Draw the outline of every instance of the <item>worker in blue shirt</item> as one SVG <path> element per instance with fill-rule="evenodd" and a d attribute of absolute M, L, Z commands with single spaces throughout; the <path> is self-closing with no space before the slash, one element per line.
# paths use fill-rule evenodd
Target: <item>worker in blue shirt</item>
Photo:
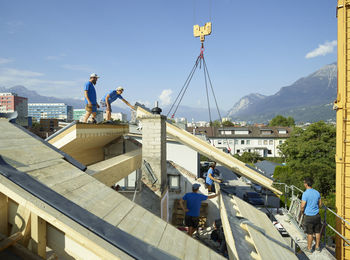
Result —
<path fill-rule="evenodd" d="M 190 193 L 186 193 L 180 201 L 180 205 L 181 207 L 184 211 L 186 215 L 185 216 L 185 224 L 188 228 L 188 236 L 189 234 L 192 238 L 192 235 L 197 228 L 198 228 L 201 203 L 201 202 L 205 200 L 214 198 L 219 195 L 217 194 L 209 196 L 208 196 L 201 194 L 198 193 L 200 186 L 200 184 L 196 183 L 192 185 L 192 192 Z M 184 203 L 185 200 L 186 202 L 187 208 L 185 208 Z"/>
<path fill-rule="evenodd" d="M 312 179 L 308 177 L 304 179 L 304 183 L 305 191 L 302 196 L 301 207 L 301 213 L 304 214 L 303 225 L 304 223 L 304 228 L 307 234 L 307 251 L 312 254 L 312 247 L 313 235 L 315 234 L 316 241 L 315 244 L 315 250 L 320 252 L 320 240 L 321 222 L 321 218 L 319 214 L 319 209 L 322 205 L 320 194 L 318 191 L 312 188 L 313 183 Z"/>
<path fill-rule="evenodd" d="M 221 183 L 221 180 L 217 179 L 214 176 L 213 178 L 215 168 L 216 166 L 216 162 L 212 162 L 214 163 L 211 163 L 209 170 L 208 170 L 205 182 L 207 189 L 208 187 L 208 192 L 215 192 L 214 180 L 215 181 Z"/>
<path fill-rule="evenodd" d="M 99 105 L 97 104 L 96 91 L 94 86 L 95 86 L 99 77 L 94 73 L 90 75 L 90 79 L 85 85 L 84 92 L 85 102 L 86 106 L 85 107 L 86 112 L 83 123 L 84 122 L 85 124 L 92 113 L 92 119 L 93 123 L 96 123 L 96 119 L 97 108 L 99 108 Z"/>
<path fill-rule="evenodd" d="M 135 109 L 134 106 L 130 105 L 129 102 L 124 99 L 121 95 L 122 94 L 124 90 L 123 87 L 119 86 L 116 90 L 113 90 L 106 93 L 100 102 L 102 107 L 106 107 L 106 120 L 109 121 L 111 120 L 111 114 L 112 110 L 111 107 L 111 103 L 118 99 L 120 99 L 132 109 L 134 110 Z"/>

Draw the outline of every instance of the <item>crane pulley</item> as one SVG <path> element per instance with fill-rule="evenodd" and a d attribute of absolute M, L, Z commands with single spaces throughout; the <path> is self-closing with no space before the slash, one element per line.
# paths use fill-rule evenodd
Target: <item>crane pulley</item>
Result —
<path fill-rule="evenodd" d="M 193 31 L 194 37 L 200 37 L 201 42 L 203 43 L 205 40 L 205 36 L 210 35 L 212 30 L 212 24 L 211 22 L 207 22 L 204 26 L 200 27 L 199 25 L 194 25 L 193 27 Z"/>

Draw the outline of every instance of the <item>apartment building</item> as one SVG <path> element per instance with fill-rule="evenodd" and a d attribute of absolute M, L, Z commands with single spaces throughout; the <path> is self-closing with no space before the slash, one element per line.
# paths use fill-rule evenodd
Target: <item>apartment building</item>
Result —
<path fill-rule="evenodd" d="M 241 155 L 245 152 L 255 152 L 264 157 L 280 157 L 281 155 L 278 146 L 282 144 L 290 136 L 291 128 L 287 127 L 275 127 L 265 126 L 261 127 L 255 126 L 249 126 L 245 127 L 225 127 L 223 128 L 207 127 L 187 128 L 188 131 L 192 133 L 206 135 L 212 145 L 225 151 L 228 151 L 232 154 L 237 154 Z"/>

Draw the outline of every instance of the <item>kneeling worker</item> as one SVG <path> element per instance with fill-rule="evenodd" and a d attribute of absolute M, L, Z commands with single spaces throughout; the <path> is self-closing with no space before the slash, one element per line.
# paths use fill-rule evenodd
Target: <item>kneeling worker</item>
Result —
<path fill-rule="evenodd" d="M 199 216 L 200 212 L 201 202 L 205 200 L 214 198 L 218 196 L 218 193 L 213 195 L 208 196 L 201 194 L 198 193 L 199 188 L 200 184 L 196 183 L 192 185 L 192 192 L 190 193 L 186 193 L 180 201 L 180 205 L 186 214 L 185 217 L 185 224 L 188 228 L 188 235 L 192 236 L 193 232 L 198 228 L 199 220 Z M 182 202 L 185 200 L 187 204 L 187 208 L 184 207 L 184 203 Z"/>
<path fill-rule="evenodd" d="M 135 109 L 134 106 L 130 105 L 129 102 L 124 99 L 121 95 L 122 94 L 124 90 L 123 87 L 119 87 L 115 90 L 113 90 L 106 93 L 100 102 L 102 107 L 106 107 L 106 119 L 107 121 L 111 120 L 111 114 L 112 110 L 111 107 L 111 103 L 118 99 L 120 99 L 131 108 L 134 110 Z"/>

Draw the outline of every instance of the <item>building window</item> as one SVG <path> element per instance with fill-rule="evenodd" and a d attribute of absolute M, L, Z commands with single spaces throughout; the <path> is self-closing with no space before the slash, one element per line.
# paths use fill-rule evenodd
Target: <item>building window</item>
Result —
<path fill-rule="evenodd" d="M 279 144 L 282 144 L 284 142 L 281 140 L 279 140 Z"/>
<path fill-rule="evenodd" d="M 269 145 L 273 145 L 273 140 L 269 140 Z"/>
<path fill-rule="evenodd" d="M 238 144 L 238 140 L 234 140 L 234 144 Z"/>
<path fill-rule="evenodd" d="M 249 145 L 250 145 L 250 140 L 246 140 L 246 144 Z"/>
<path fill-rule="evenodd" d="M 272 150 L 268 150 L 268 154 L 272 155 L 270 154 L 272 154 Z"/>
<path fill-rule="evenodd" d="M 238 155 L 240 153 L 240 149 L 237 149 L 236 152 Z"/>
<path fill-rule="evenodd" d="M 251 151 L 251 149 L 248 149 L 249 154 Z"/>
<path fill-rule="evenodd" d="M 168 175 L 169 184 L 169 188 L 172 190 L 179 190 L 180 188 L 180 175 Z"/>
<path fill-rule="evenodd" d="M 262 140 L 258 140 L 258 145 L 262 145 Z"/>
<path fill-rule="evenodd" d="M 263 143 L 264 145 L 268 145 L 268 140 L 264 140 Z"/>
<path fill-rule="evenodd" d="M 245 144 L 244 140 L 241 140 L 241 144 L 244 145 Z"/>
<path fill-rule="evenodd" d="M 222 143 L 222 140 L 218 140 L 217 143 L 219 145 L 223 144 Z"/>

